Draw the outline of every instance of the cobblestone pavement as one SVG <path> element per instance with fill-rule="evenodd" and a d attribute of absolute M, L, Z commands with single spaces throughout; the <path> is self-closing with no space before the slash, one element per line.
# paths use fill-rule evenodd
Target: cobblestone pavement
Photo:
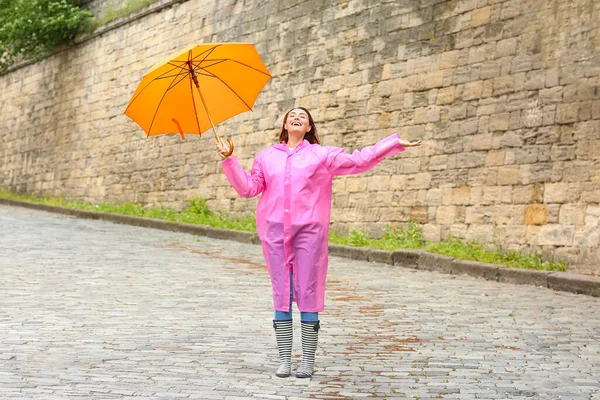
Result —
<path fill-rule="evenodd" d="M 274 378 L 277 359 L 272 323 L 270 285 L 259 246 L 75 218 L 0 205 L 0 399 L 105 399 L 135 397 L 151 399 L 308 399 L 400 398 L 501 399 L 600 399 L 600 299 L 534 287 L 512 285 L 332 257 L 314 379 Z M 299 323 L 295 318 L 295 364 L 300 354 Z"/>

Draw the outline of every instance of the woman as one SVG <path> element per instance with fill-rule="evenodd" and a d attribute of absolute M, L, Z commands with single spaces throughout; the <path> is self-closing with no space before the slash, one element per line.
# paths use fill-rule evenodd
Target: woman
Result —
<path fill-rule="evenodd" d="M 299 379 L 312 377 L 319 327 L 318 313 L 324 310 L 324 295 L 328 261 L 328 232 L 330 220 L 332 189 L 332 180 L 336 175 L 356 174 L 373 168 L 385 158 L 402 151 L 407 147 L 420 145 L 421 141 L 411 142 L 400 139 L 397 134 L 393 135 L 350 155 L 341 148 L 321 146 L 312 116 L 307 109 L 299 107 L 291 110 L 285 115 L 279 139 L 279 143 L 260 151 L 254 161 L 250 176 L 241 166 L 234 156 L 226 157 L 222 154 L 230 150 L 222 143 L 217 143 L 217 150 L 224 160 L 222 164 L 228 180 L 240 196 L 251 197 L 262 194 L 257 206 L 257 229 L 271 280 L 275 313 L 273 322 L 280 359 L 280 365 L 276 373 L 277 377 L 289 377 L 291 372 L 292 328 L 292 301 L 295 300 L 301 313 L 302 363 L 296 374 Z"/>

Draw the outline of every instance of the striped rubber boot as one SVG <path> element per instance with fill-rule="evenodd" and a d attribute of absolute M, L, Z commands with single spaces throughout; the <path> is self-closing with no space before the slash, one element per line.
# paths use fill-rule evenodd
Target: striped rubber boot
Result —
<path fill-rule="evenodd" d="M 320 328 L 319 320 L 315 322 L 301 322 L 302 346 L 303 356 L 301 365 L 296 374 L 296 378 L 309 378 L 313 375 L 315 355 L 318 339 L 318 331 Z"/>
<path fill-rule="evenodd" d="M 292 320 L 280 321 L 273 320 L 273 325 L 276 335 L 276 339 L 279 353 L 280 365 L 276 372 L 276 376 L 282 378 L 290 377 L 291 371 L 291 355 L 292 349 L 293 329 Z"/>

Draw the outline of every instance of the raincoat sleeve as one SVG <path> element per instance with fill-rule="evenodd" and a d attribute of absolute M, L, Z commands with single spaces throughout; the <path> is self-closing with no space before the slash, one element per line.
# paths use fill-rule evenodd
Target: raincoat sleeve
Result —
<path fill-rule="evenodd" d="M 376 143 L 375 145 L 366 147 L 361 150 L 355 150 L 351 155 L 346 153 L 344 149 L 333 147 L 328 148 L 325 165 L 333 176 L 342 175 L 357 174 L 371 169 L 381 162 L 384 158 L 389 157 L 405 150 L 405 148 L 399 142 L 399 138 L 398 134 L 394 134 Z"/>
<path fill-rule="evenodd" d="M 259 195 L 264 190 L 265 184 L 264 176 L 260 160 L 258 157 L 254 160 L 250 176 L 247 173 L 239 163 L 235 156 L 230 156 L 222 162 L 222 165 L 226 176 L 233 187 L 240 196 L 245 197 L 253 197 Z"/>

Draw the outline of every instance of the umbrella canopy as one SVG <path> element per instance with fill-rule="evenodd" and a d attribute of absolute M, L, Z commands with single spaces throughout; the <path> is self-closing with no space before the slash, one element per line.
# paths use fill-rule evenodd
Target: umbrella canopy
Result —
<path fill-rule="evenodd" d="M 212 128 L 218 141 L 219 138 L 213 126 L 243 112 L 251 110 L 260 92 L 271 76 L 253 45 L 249 43 L 211 43 L 188 47 L 154 65 L 144 76 L 132 97 L 124 113 L 133 120 L 146 132 L 147 136 L 175 133 L 183 137 L 183 133 L 200 134 Z"/>

